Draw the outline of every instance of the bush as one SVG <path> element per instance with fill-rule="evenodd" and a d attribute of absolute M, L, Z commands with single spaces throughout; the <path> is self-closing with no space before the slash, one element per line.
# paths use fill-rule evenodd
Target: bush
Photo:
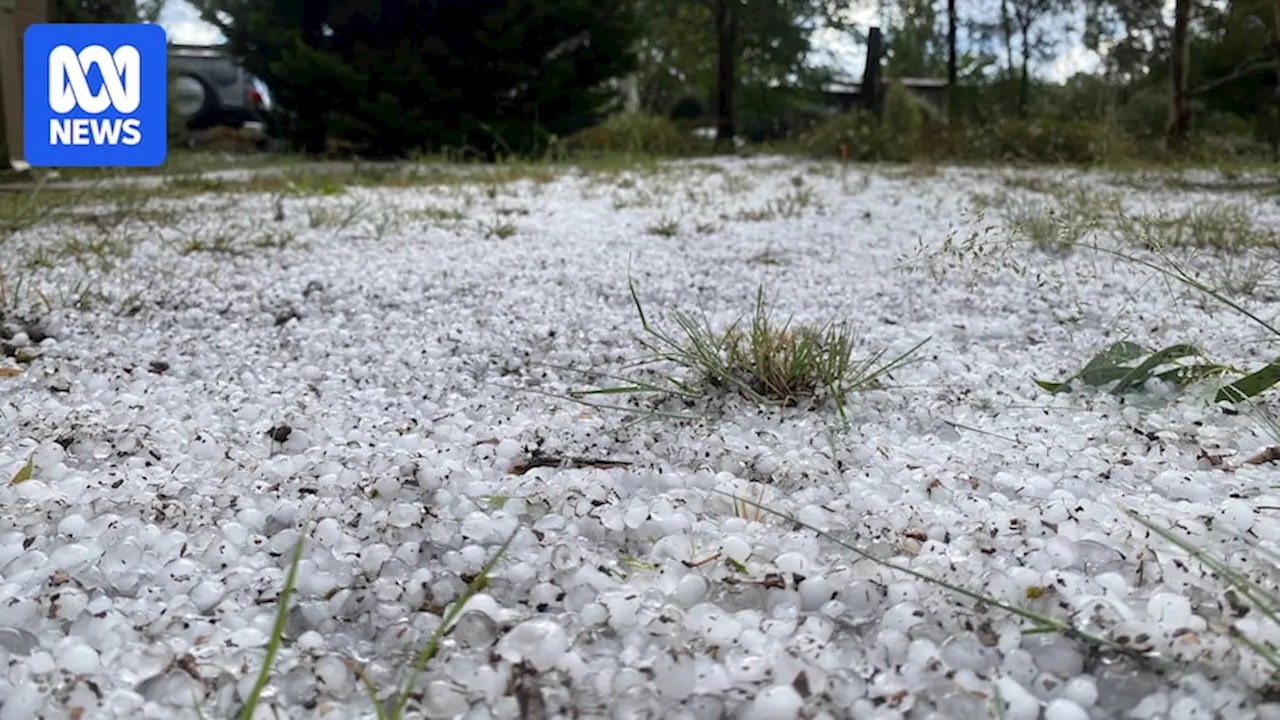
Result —
<path fill-rule="evenodd" d="M 269 86 L 293 137 L 312 153 L 324 152 L 326 137 L 347 143 L 371 157 L 406 157 L 418 151 L 469 150 L 489 159 L 542 154 L 553 137 L 563 137 L 592 125 L 618 97 L 608 81 L 628 75 L 637 65 L 631 50 L 641 31 L 633 3 L 603 3 L 593 0 L 455 0 L 436 2 L 367 3 L 360 0 L 334 0 L 330 2 L 204 0 L 200 9 L 227 36 L 227 47 L 243 66 Z"/>
<path fill-rule="evenodd" d="M 704 149 L 705 144 L 681 128 L 680 124 L 664 117 L 639 113 L 623 113 L 611 116 L 600 124 L 575 133 L 564 140 L 564 147 L 571 152 L 602 153 L 622 153 L 655 156 L 681 156 L 693 154 Z"/>
<path fill-rule="evenodd" d="M 918 140 L 925 121 L 924 111 L 916 97 L 911 94 L 899 80 L 892 80 L 884 92 L 882 124 L 891 133 L 896 152 L 903 159 L 908 159 Z"/>
<path fill-rule="evenodd" d="M 926 138 L 925 148 L 931 154 L 962 161 L 1018 162 L 1089 165 L 1132 155 L 1136 148 L 1136 140 L 1120 129 L 1100 123 L 1035 118 L 1031 119 L 1005 119 L 983 126 L 940 129 L 930 138 Z"/>
<path fill-rule="evenodd" d="M 687 121 L 700 119 L 705 116 L 706 112 L 704 103 L 698 98 L 694 96 L 684 96 L 677 100 L 672 106 L 669 115 L 672 120 L 677 121 Z"/>

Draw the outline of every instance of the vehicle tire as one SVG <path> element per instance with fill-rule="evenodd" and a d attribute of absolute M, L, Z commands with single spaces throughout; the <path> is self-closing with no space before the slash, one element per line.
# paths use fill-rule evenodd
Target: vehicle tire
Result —
<path fill-rule="evenodd" d="M 196 75 L 183 73 L 174 78 L 170 86 L 170 97 L 176 115 L 186 121 L 188 127 L 196 129 L 206 122 L 214 109 L 215 96 L 212 90 L 204 80 Z"/>

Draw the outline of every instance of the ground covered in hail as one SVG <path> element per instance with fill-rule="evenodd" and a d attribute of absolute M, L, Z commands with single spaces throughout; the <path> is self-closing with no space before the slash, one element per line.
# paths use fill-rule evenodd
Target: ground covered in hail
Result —
<path fill-rule="evenodd" d="M 409 693 L 404 718 L 1011 718 L 1280 718 L 1267 650 L 1280 631 L 1229 582 L 1141 521 L 1169 530 L 1269 588 L 1280 529 L 1275 469 L 1246 459 L 1275 442 L 1264 405 L 1213 401 L 1233 371 L 1186 384 L 1143 375 L 1128 394 L 1080 383 L 1052 394 L 1034 380 L 1063 380 L 1117 340 L 1151 350 L 1190 343 L 1215 362 L 1247 373 L 1275 357 L 1261 324 L 1204 293 L 1107 249 L 1186 268 L 1265 322 L 1276 314 L 1275 199 L 1238 178 L 847 166 L 756 159 L 591 172 L 568 170 L 465 176 L 425 173 L 416 182 L 290 183 L 270 190 L 224 184 L 184 195 L 154 188 L 21 224 L 0 247 L 4 330 L 0 405 L 0 719 L 238 717 L 272 645 L 279 645 L 255 718 L 374 718 L 370 686 L 385 706 L 456 599 L 477 586 Z M 640 313 L 674 333 L 673 310 L 720 328 L 751 312 L 762 288 L 778 316 L 816 325 L 847 319 L 857 331 L 854 357 L 895 357 L 924 341 L 908 363 L 847 395 L 841 414 L 827 395 L 777 407 L 709 386 L 686 367 L 628 365 L 645 357 Z M 281 634 L 272 629 L 299 536 L 302 555 Z M 665 377 L 689 393 L 641 393 Z M 631 384 L 638 392 L 582 395 L 576 391 Z"/>

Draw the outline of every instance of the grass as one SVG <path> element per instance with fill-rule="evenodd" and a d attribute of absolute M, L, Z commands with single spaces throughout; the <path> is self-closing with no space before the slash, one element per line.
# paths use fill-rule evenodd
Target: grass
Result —
<path fill-rule="evenodd" d="M 460 595 L 447 609 L 432 634 L 410 664 L 404 682 L 396 692 L 388 694 L 384 702 L 383 695 L 357 662 L 347 657 L 344 661 L 363 686 L 374 708 L 378 720 L 400 720 L 405 716 L 418 679 L 429 663 L 439 652 L 444 638 L 472 597 L 485 588 L 494 569 L 506 553 L 522 526 L 518 525 L 468 583 Z M 295 544 L 283 586 L 277 598 L 276 614 L 266 648 L 266 653 L 251 690 L 237 716 L 238 720 L 252 720 L 264 693 L 270 683 L 271 673 L 279 651 L 286 641 L 285 634 L 290 600 L 293 596 L 305 541 L 304 533 Z M 196 710 L 199 717 L 204 717 L 197 702 Z"/>
<path fill-rule="evenodd" d="M 633 280 L 629 282 L 629 291 L 643 330 L 636 338 L 646 356 L 630 366 L 632 370 L 659 366 L 656 381 L 631 374 L 624 385 L 571 392 L 572 399 L 602 395 L 650 393 L 689 400 L 702 399 L 713 393 L 735 395 L 762 405 L 798 406 L 803 402 L 815 408 L 825 399 L 834 405 L 842 421 L 846 418 L 846 397 L 855 392 L 879 387 L 883 378 L 909 362 L 927 339 L 888 361 L 886 350 L 878 350 L 862 358 L 855 357 L 856 335 L 849 321 L 830 322 L 820 325 L 797 324 L 790 318 L 780 321 L 769 310 L 763 288 L 758 288 L 752 312 L 719 330 L 712 327 L 707 317 L 673 309 L 668 316 L 676 329 L 667 331 L 646 313 Z"/>

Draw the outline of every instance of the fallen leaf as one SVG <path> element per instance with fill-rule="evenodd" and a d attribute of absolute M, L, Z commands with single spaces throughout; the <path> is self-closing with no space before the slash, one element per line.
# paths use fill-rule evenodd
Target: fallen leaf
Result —
<path fill-rule="evenodd" d="M 14 377 L 20 375 L 22 371 L 20 368 L 0 368 L 0 377 Z"/>
<path fill-rule="evenodd" d="M 9 484 L 14 485 L 23 483 L 30 479 L 33 473 L 33 468 L 34 454 L 27 461 L 14 475 Z"/>

